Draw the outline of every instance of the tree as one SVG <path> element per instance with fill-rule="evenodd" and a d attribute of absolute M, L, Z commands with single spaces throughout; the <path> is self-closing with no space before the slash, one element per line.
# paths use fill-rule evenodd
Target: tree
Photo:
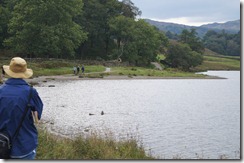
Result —
<path fill-rule="evenodd" d="M 180 42 L 188 44 L 192 50 L 202 54 L 204 50 L 204 48 L 203 44 L 200 39 L 201 38 L 197 37 L 197 34 L 196 29 L 191 29 L 191 31 L 189 31 L 185 29 L 184 29 L 181 34 L 180 37 Z"/>
<path fill-rule="evenodd" d="M 142 12 L 140 11 L 138 7 L 137 8 L 131 0 L 123 0 L 122 3 L 122 15 L 126 17 L 128 17 L 134 19 L 137 17 L 135 16 L 141 15 Z"/>
<path fill-rule="evenodd" d="M 8 30 L 7 26 L 9 14 L 6 8 L 4 8 L 1 4 L 0 6 L 0 49 L 3 49 L 3 42 L 5 38 L 6 40 L 7 34 L 7 28 Z"/>
<path fill-rule="evenodd" d="M 167 39 L 165 35 L 159 31 L 154 27 L 150 25 L 143 20 L 140 20 L 135 22 L 135 27 L 133 31 L 133 36 L 132 41 L 128 45 L 125 50 L 127 50 L 127 56 L 126 56 L 128 60 L 137 65 L 149 65 L 150 63 L 151 62 L 155 60 L 158 53 L 162 44 L 167 42 Z"/>
<path fill-rule="evenodd" d="M 11 12 L 8 7 L 9 3 L 10 5 L 10 0 L 6 1 L 6 0 L 5 1 L 1 0 L 0 3 L 0 49 L 4 49 L 4 45 L 3 44 L 4 40 L 8 37 L 8 24 L 11 17 Z"/>
<path fill-rule="evenodd" d="M 117 53 L 114 55 L 119 59 L 122 55 L 123 57 L 124 50 L 124 46 L 128 46 L 127 45 L 132 39 L 134 34 L 133 33 L 134 28 L 135 24 L 135 22 L 132 18 L 126 17 L 121 15 L 121 16 L 116 17 L 112 19 L 109 21 L 109 25 L 112 37 L 116 43 L 117 45 Z M 113 56 L 112 58 L 114 58 Z"/>
<path fill-rule="evenodd" d="M 82 0 L 63 1 L 57 0 L 21 0 L 15 5 L 9 25 L 9 31 L 10 37 L 5 40 L 5 45 L 9 47 L 19 54 L 26 54 L 32 57 L 69 57 L 74 55 L 74 51 L 80 43 L 86 39 L 86 34 L 79 25 L 74 22 L 73 19 L 76 16 L 80 14 L 83 6 Z"/>
<path fill-rule="evenodd" d="M 121 14 L 121 4 L 116 0 L 84 0 L 84 8 L 83 17 L 79 18 L 79 24 L 84 27 L 85 30 L 89 33 L 87 41 L 80 45 L 80 51 L 81 57 L 86 58 L 95 59 L 93 58 L 98 58 L 107 59 L 109 54 L 113 50 L 113 46 L 114 44 L 112 39 L 111 41 L 111 34 L 109 26 L 109 20 L 114 18 Z"/>
<path fill-rule="evenodd" d="M 165 61 L 169 63 L 174 68 L 180 68 L 188 71 L 190 68 L 195 67 L 201 64 L 203 60 L 203 56 L 195 51 L 192 51 L 189 45 L 188 44 L 176 43 L 171 43 L 168 48 L 168 52 L 167 52 Z"/>

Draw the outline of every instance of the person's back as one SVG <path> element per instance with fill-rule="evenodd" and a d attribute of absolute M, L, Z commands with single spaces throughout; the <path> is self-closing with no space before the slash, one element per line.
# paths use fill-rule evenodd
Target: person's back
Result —
<path fill-rule="evenodd" d="M 74 65 L 73 70 L 74 76 L 76 73 L 77 69 Z"/>
<path fill-rule="evenodd" d="M 40 119 L 42 114 L 43 104 L 36 90 L 36 89 L 30 87 L 26 81 L 22 79 L 31 77 L 33 73 L 31 69 L 27 69 L 26 61 L 21 58 L 13 58 L 10 63 L 10 66 L 4 66 L 5 73 L 11 77 L 4 84 L 0 86 L 0 131 L 6 131 L 11 138 L 12 139 L 15 132 L 20 122 L 23 115 L 28 102 L 28 98 L 30 94 L 30 91 L 32 91 L 32 94 L 30 102 L 31 106 L 31 110 L 28 111 L 20 129 L 18 134 L 12 143 L 11 158 L 16 158 L 31 159 L 35 158 L 35 150 L 38 144 L 38 135 L 37 130 L 35 126 L 31 111 L 36 111 L 39 119 Z"/>
<path fill-rule="evenodd" d="M 79 74 L 80 68 L 81 67 L 77 66 L 77 74 Z"/>
<path fill-rule="evenodd" d="M 84 73 L 85 69 L 84 65 L 82 65 L 82 73 Z"/>

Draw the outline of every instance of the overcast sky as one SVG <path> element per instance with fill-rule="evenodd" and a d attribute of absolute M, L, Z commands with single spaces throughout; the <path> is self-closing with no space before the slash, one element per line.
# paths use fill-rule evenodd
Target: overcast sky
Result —
<path fill-rule="evenodd" d="M 143 12 L 140 18 L 147 18 L 160 21 L 177 23 L 182 24 L 198 26 L 205 24 L 216 22 L 221 23 L 229 21 L 236 20 L 240 19 L 240 0 L 131 0 L 134 4 L 136 6 Z"/>

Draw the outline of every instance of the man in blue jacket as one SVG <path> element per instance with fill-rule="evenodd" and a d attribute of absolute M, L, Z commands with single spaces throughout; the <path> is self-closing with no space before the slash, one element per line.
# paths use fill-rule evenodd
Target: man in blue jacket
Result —
<path fill-rule="evenodd" d="M 32 93 L 31 99 L 30 101 L 31 107 L 28 111 L 20 129 L 18 134 L 12 143 L 11 158 L 28 159 L 34 159 L 36 155 L 36 150 L 38 143 L 38 135 L 37 130 L 34 124 L 34 120 L 32 114 L 33 112 L 37 116 L 40 121 L 43 108 L 43 104 L 35 88 L 30 89 L 30 87 L 24 79 L 30 78 L 33 74 L 32 70 L 27 68 L 27 64 L 25 60 L 19 57 L 14 57 L 11 61 L 9 66 L 3 66 L 5 73 L 10 77 L 4 84 L 0 86 L 0 130 L 7 131 L 11 138 L 12 138 L 19 124 L 24 113 L 24 111 L 28 102 L 28 97 L 31 89 Z"/>

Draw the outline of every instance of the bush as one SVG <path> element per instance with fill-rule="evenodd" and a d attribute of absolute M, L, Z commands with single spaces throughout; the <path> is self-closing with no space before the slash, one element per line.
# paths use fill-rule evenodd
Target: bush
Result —
<path fill-rule="evenodd" d="M 170 67 L 176 68 L 180 68 L 184 70 L 188 70 L 192 67 L 195 67 L 201 64 L 203 60 L 203 59 L 202 55 L 194 51 L 192 51 L 188 44 L 176 43 L 169 45 L 167 56 L 166 54 L 166 62 L 167 62 L 172 66 Z"/>

